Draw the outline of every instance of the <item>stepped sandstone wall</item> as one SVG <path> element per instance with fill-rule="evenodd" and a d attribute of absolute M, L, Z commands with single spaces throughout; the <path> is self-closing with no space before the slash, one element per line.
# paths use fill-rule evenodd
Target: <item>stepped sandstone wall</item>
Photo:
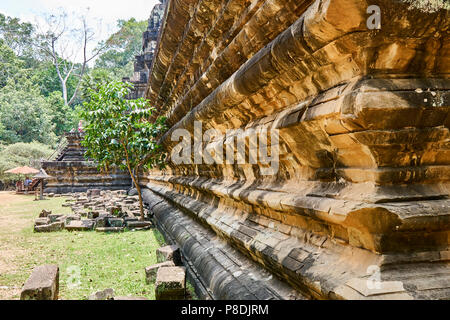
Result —
<path fill-rule="evenodd" d="M 211 270 L 227 269 L 216 254 L 207 252 L 208 244 L 216 236 L 307 298 L 328 299 L 433 299 L 450 297 L 449 259 L 450 221 L 449 197 L 450 178 L 449 109 L 450 69 L 449 12 L 444 10 L 427 14 L 407 8 L 402 2 L 389 0 L 246 0 L 169 0 L 149 78 L 146 96 L 167 119 L 170 129 L 161 141 L 170 154 L 179 141 L 172 141 L 172 135 L 178 128 L 193 132 L 196 121 L 202 122 L 203 130 L 216 129 L 222 134 L 213 141 L 218 145 L 227 144 L 227 131 L 234 130 L 236 137 L 245 133 L 237 129 L 279 130 L 279 169 L 276 174 L 265 176 L 260 171 L 266 164 L 169 164 L 165 171 L 154 170 L 145 174 L 142 180 L 147 189 L 145 196 L 165 232 L 182 247 L 184 255 L 212 298 L 226 297 L 227 288 L 220 273 Z M 367 7 L 377 4 L 381 10 L 381 29 L 369 30 Z M 379 271 L 381 286 L 371 290 L 366 284 L 375 269 Z M 190 227 L 205 229 L 204 235 L 186 234 Z M 247 150 L 251 150 L 252 144 L 247 140 Z"/>

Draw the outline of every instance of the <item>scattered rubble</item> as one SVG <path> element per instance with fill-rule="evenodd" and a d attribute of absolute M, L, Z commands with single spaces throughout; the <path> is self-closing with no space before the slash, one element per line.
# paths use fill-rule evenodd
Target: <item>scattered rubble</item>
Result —
<path fill-rule="evenodd" d="M 43 210 L 38 219 L 35 219 L 34 232 L 49 232 L 60 231 L 64 229 L 71 231 L 88 231 L 95 230 L 99 232 L 122 232 L 126 228 L 133 231 L 148 230 L 154 226 L 149 220 L 147 209 L 145 211 L 146 221 L 140 221 L 139 197 L 134 195 L 130 196 L 125 190 L 110 191 L 106 191 L 98 189 L 91 189 L 84 193 L 63 194 L 63 196 L 68 198 L 62 207 L 71 207 L 73 214 L 68 215 L 54 214 L 50 211 Z M 46 197 L 56 197 L 62 195 L 51 194 L 47 194 Z"/>
<path fill-rule="evenodd" d="M 174 245 L 169 245 L 171 246 L 167 246 L 157 249 L 156 254 L 158 263 L 162 263 L 166 261 L 173 261 L 173 263 L 177 266 L 181 266 L 182 264 L 181 254 L 180 249 L 178 246 Z"/>

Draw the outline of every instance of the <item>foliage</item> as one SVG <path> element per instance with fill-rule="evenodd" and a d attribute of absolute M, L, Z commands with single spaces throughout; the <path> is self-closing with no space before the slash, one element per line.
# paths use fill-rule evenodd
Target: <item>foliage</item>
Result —
<path fill-rule="evenodd" d="M 97 92 L 100 88 L 103 85 L 114 80 L 115 77 L 111 71 L 106 69 L 97 68 L 93 70 L 84 76 L 81 86 L 80 90 L 81 92 L 81 96 L 84 101 L 90 101 L 90 96 L 92 91 Z"/>
<path fill-rule="evenodd" d="M 450 2 L 447 0 L 402 0 L 404 1 L 411 4 L 411 8 L 419 9 L 425 12 L 429 12 L 430 13 L 438 11 L 442 9 L 450 10 Z"/>
<path fill-rule="evenodd" d="M 0 39 L 0 88 L 4 87 L 10 78 L 16 78 L 20 74 L 27 71 L 23 70 L 24 66 L 24 62 L 19 59 L 15 54 L 11 48 L 5 44 L 3 40 Z"/>
<path fill-rule="evenodd" d="M 116 78 L 118 80 L 124 77 L 129 76 L 133 73 L 133 63 L 134 57 L 140 53 L 142 48 L 142 33 L 147 29 L 147 21 L 137 21 L 133 18 L 126 20 L 118 20 L 119 31 L 110 36 L 106 42 L 106 51 L 97 59 L 95 67 L 97 68 L 110 70 Z"/>
<path fill-rule="evenodd" d="M 61 85 L 56 71 L 56 67 L 50 62 L 44 61 L 34 70 L 33 77 L 33 82 L 37 84 L 41 90 L 41 94 L 47 97 L 54 92 L 58 91 L 61 96 Z M 75 91 L 77 84 L 78 79 L 76 75 L 72 75 L 68 77 L 67 85 L 68 95 L 73 95 Z"/>
<path fill-rule="evenodd" d="M 52 107 L 46 99 L 40 95 L 39 89 L 31 83 L 28 79 L 24 79 L 20 82 L 16 83 L 10 79 L 6 85 L 0 91 L 0 122 L 3 128 L 0 134 L 0 140 L 8 144 L 19 142 L 29 142 L 36 141 L 50 145 L 53 145 L 56 141 L 56 136 L 54 132 L 55 125 L 52 122 L 54 115 L 52 112 Z"/>
<path fill-rule="evenodd" d="M 18 143 L 9 145 L 3 148 L 0 153 L 0 181 L 5 182 L 11 181 L 17 179 L 17 176 L 9 174 L 5 174 L 4 172 L 13 168 L 23 166 L 30 166 L 36 168 L 40 168 L 40 163 L 41 159 L 46 159 L 54 152 L 51 148 L 43 144 L 36 142 L 30 143 Z"/>
<path fill-rule="evenodd" d="M 139 170 L 144 167 L 151 168 L 158 165 L 163 167 L 165 158 L 162 148 L 156 141 L 165 129 L 165 118 L 159 118 L 153 123 L 148 121 L 154 108 L 149 106 L 145 99 L 127 100 L 125 98 L 129 92 L 130 85 L 116 81 L 100 86 L 98 91 L 91 90 L 91 100 L 84 104 L 85 109 L 82 115 L 87 122 L 83 144 L 87 149 L 86 156 L 98 161 L 99 167 L 107 170 L 112 166 L 117 166 L 124 170 L 128 170 L 137 189 L 139 194 L 141 210 L 141 218 L 143 219 L 143 209 L 138 177 Z"/>
<path fill-rule="evenodd" d="M 34 28 L 32 24 L 28 23 L 21 23 L 19 19 L 6 16 L 0 13 L 0 37 L 6 44 L 9 47 L 18 55 L 20 56 L 29 54 L 31 50 L 30 51 L 32 40 L 32 35 Z"/>

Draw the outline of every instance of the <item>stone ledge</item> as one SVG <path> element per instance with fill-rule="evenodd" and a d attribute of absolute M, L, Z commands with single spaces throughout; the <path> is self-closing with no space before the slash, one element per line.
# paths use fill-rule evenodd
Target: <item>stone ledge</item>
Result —
<path fill-rule="evenodd" d="M 402 281 L 405 285 L 405 294 L 393 297 L 391 292 L 376 292 L 377 299 L 402 299 L 406 298 L 425 299 L 441 298 L 450 295 L 450 289 L 443 285 L 433 291 L 429 289 L 430 285 L 426 285 L 429 281 L 429 275 L 440 278 L 445 282 L 445 275 L 441 272 L 450 264 L 444 259 L 431 262 L 424 255 L 421 260 L 412 254 L 405 266 L 405 255 L 397 259 L 396 255 L 380 255 L 364 250 L 341 244 L 327 237 L 322 237 L 303 231 L 303 238 L 289 236 L 260 225 L 244 221 L 224 211 L 209 207 L 185 196 L 182 203 L 175 202 L 171 205 L 168 200 L 160 202 L 165 197 L 161 192 L 157 195 L 148 190 L 144 190 L 145 200 L 152 206 L 158 221 L 170 234 L 176 234 L 174 238 L 187 257 L 197 257 L 194 262 L 200 262 L 203 253 L 200 245 L 195 243 L 196 234 L 180 230 L 184 224 L 190 227 L 196 224 L 189 216 L 193 216 L 245 254 L 293 286 L 308 297 L 320 299 L 354 299 L 360 295 L 355 289 L 345 285 L 352 279 L 368 279 L 367 270 L 374 265 L 381 269 L 383 281 Z M 196 263 L 201 278 L 207 277 L 208 273 L 203 263 Z M 220 221 L 211 216 L 203 215 L 207 212 L 217 211 Z M 231 270 L 234 261 L 223 266 L 224 270 Z M 425 283 L 422 287 L 427 289 L 414 289 L 418 283 Z M 389 261 L 389 265 L 383 266 L 384 261 Z M 403 270 L 402 274 L 397 273 L 398 268 Z M 426 276 L 421 270 L 428 270 Z M 210 286 L 211 282 L 205 281 Z"/>

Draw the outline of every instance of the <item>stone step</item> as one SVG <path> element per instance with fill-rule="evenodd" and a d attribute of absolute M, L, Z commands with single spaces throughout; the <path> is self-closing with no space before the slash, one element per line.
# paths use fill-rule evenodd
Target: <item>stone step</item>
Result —
<path fill-rule="evenodd" d="M 155 294 L 156 300 L 184 300 L 186 295 L 186 269 L 183 267 L 161 267 L 157 272 L 156 280 L 155 285 Z"/>

